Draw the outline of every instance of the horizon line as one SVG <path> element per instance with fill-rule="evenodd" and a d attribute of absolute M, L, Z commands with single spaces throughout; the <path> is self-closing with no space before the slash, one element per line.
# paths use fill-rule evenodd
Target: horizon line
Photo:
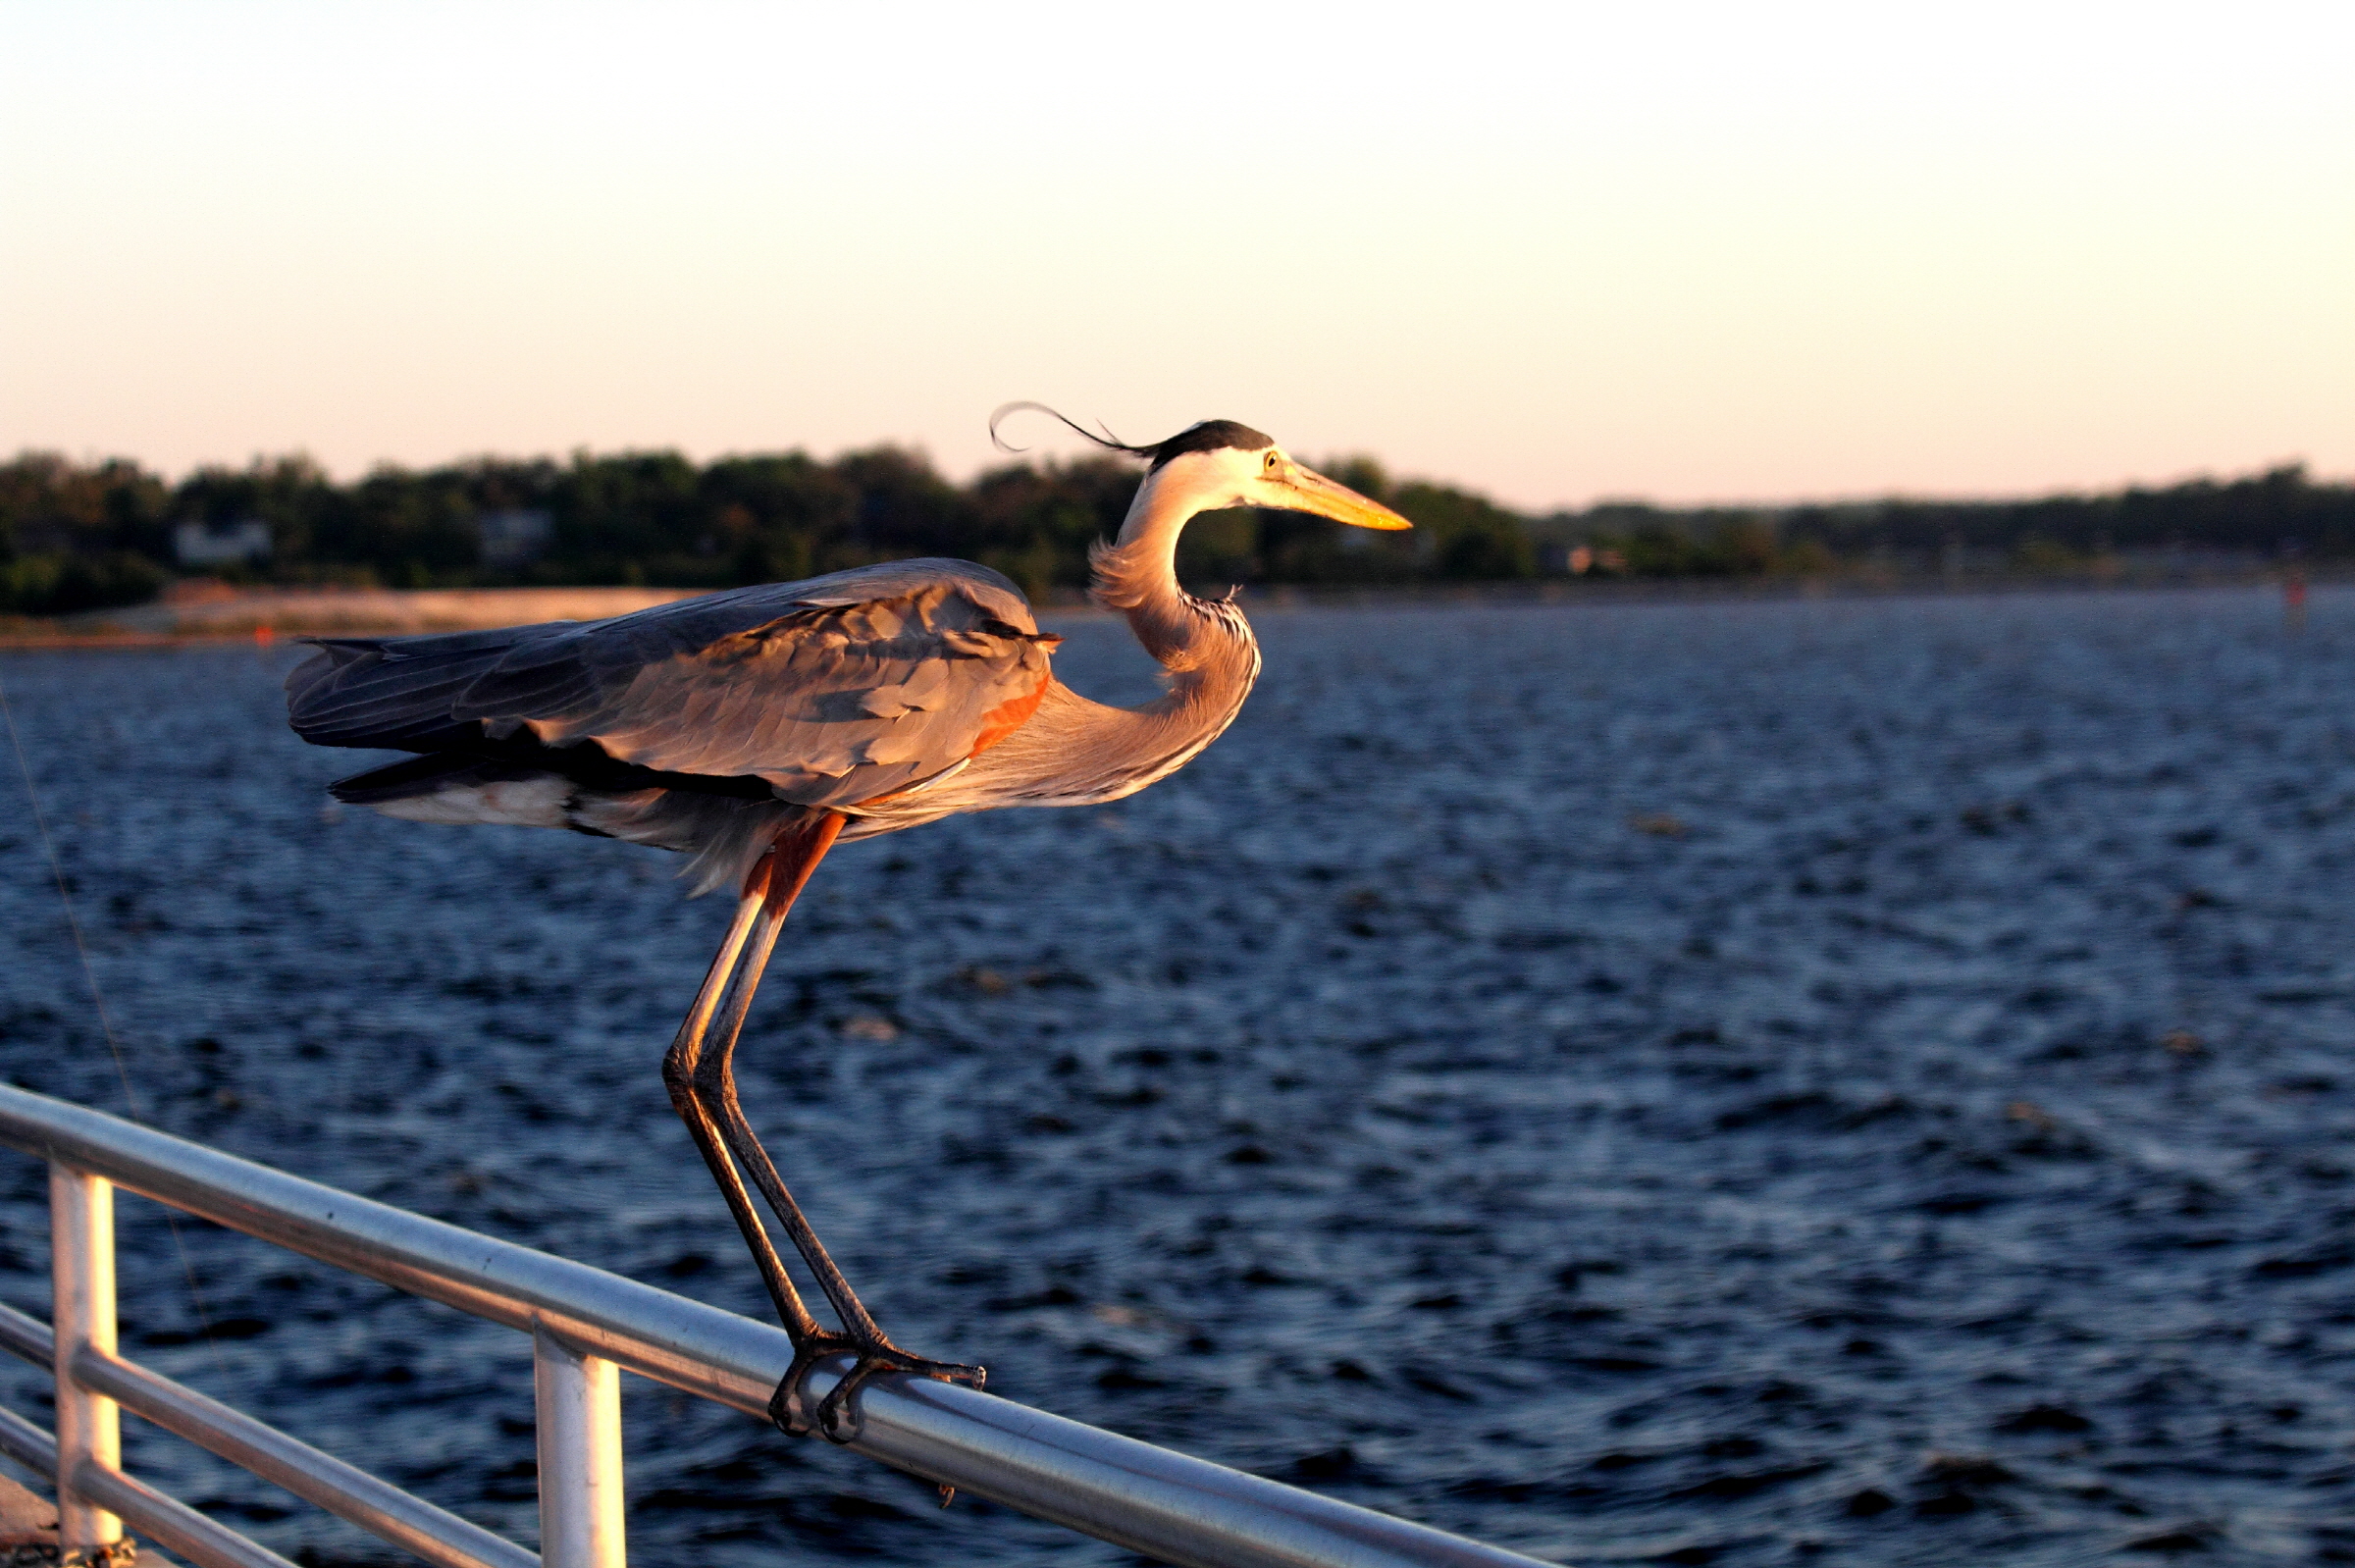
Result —
<path fill-rule="evenodd" d="M 2127 478 L 2091 486 L 2058 486 L 2004 492 L 1934 492 L 1894 488 L 1830 495 L 1816 494 L 1778 499 L 1737 498 L 1665 499 L 1651 496 L 1596 491 L 1585 501 L 1522 507 L 1495 500 L 1492 493 L 1464 482 L 1424 474 L 1400 474 L 1376 452 L 1354 451 L 1327 455 L 1321 460 L 1329 470 L 1353 461 L 1372 461 L 1383 468 L 1392 484 L 1424 484 L 1449 489 L 1534 520 L 1611 507 L 1637 507 L 1691 512 L 1787 510 L 1899 503 L 1970 505 L 2086 497 L 2145 491 L 2166 491 L 2205 482 L 2229 484 L 2288 470 L 2301 471 L 2309 485 L 2324 488 L 2355 486 L 2355 474 L 2319 474 L 2303 454 L 2272 458 L 2239 471 L 2186 470 L 2165 479 Z M 828 463 L 869 452 L 894 451 L 917 457 L 951 483 L 963 486 L 986 473 L 1057 461 L 1055 453 L 1024 454 L 1000 464 L 979 466 L 962 480 L 941 469 L 925 444 L 884 441 L 846 446 L 820 458 L 804 445 L 727 449 L 701 456 L 679 444 L 596 448 L 583 444 L 560 453 L 520 454 L 484 450 L 418 464 L 385 457 L 350 473 L 340 473 L 302 447 L 272 453 L 255 450 L 241 467 L 220 458 L 196 462 L 176 475 L 139 457 L 119 452 L 75 456 L 53 446 L 25 445 L 0 462 L 6 466 L 38 457 L 53 457 L 84 469 L 126 461 L 176 488 L 206 472 L 243 473 L 269 463 L 298 460 L 310 463 L 337 486 L 352 485 L 384 471 L 414 474 L 483 463 L 533 463 L 675 454 L 700 467 L 732 460 L 798 455 Z"/>

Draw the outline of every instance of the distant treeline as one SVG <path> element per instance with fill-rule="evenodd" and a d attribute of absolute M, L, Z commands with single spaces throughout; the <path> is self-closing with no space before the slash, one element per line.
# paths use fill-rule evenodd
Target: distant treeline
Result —
<path fill-rule="evenodd" d="M 81 464 L 32 451 L 0 465 L 0 611 L 42 615 L 140 601 L 183 575 L 259 584 L 428 587 L 627 584 L 706 588 L 787 579 L 901 555 L 939 554 L 976 559 L 1004 571 L 1036 597 L 1085 585 L 1087 544 L 1116 532 L 1139 478 L 1135 464 L 1112 458 L 1008 465 L 956 486 L 912 451 L 885 447 L 820 460 L 799 452 L 692 461 L 671 451 L 574 456 L 570 461 L 483 459 L 420 471 L 385 468 L 343 485 L 301 456 L 200 470 L 175 484 L 126 459 Z M 1391 477 L 1372 458 L 1330 462 L 1325 471 L 1414 519 L 1415 533 L 1371 535 L 1294 513 L 1237 511 L 1199 518 L 1186 534 L 1179 570 L 1191 582 L 1379 586 L 1598 574 L 1659 577 L 1977 570 L 2086 571 L 2124 559 L 2172 558 L 2257 565 L 2291 551 L 2318 558 L 2355 558 L 2355 486 L 2316 482 L 2294 465 L 2236 480 L 2007 501 L 1888 500 L 1830 505 L 1678 509 L 1622 501 L 1544 516 L 1522 515 L 1460 488 Z"/>

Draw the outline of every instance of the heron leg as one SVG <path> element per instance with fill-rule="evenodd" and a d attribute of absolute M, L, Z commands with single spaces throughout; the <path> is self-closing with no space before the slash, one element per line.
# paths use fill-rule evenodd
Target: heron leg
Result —
<path fill-rule="evenodd" d="M 845 822 L 840 815 L 828 811 L 801 819 L 784 829 L 750 880 L 739 923 L 752 915 L 741 957 L 706 1012 L 707 1043 L 686 1067 L 686 1088 L 699 1113 L 708 1119 L 731 1160 L 722 1190 L 727 1191 L 737 1164 L 750 1176 L 841 1321 L 842 1331 L 826 1331 L 812 1321 L 796 1294 L 785 1312 L 798 1348 L 795 1361 L 771 1400 L 771 1418 L 789 1434 L 816 1431 L 838 1443 L 856 1437 L 842 1422 L 851 1394 L 878 1372 L 905 1372 L 981 1385 L 985 1369 L 915 1356 L 886 1337 L 820 1242 L 742 1111 L 732 1068 L 733 1051 L 755 993 L 792 904 Z M 812 1412 L 805 1409 L 800 1387 L 813 1361 L 840 1350 L 854 1352 L 857 1363 Z M 744 1191 L 736 1177 L 731 1208 Z"/>
<path fill-rule="evenodd" d="M 746 941 L 755 929 L 764 895 L 766 861 L 739 904 L 734 921 L 713 962 L 696 1001 L 664 1058 L 663 1074 L 672 1104 L 691 1133 L 751 1250 L 781 1320 L 798 1346 L 822 1335 L 768 1236 L 738 1171 L 726 1149 L 714 1118 L 696 1093 L 696 1076 L 703 1063 L 709 1024 L 738 971 Z"/>

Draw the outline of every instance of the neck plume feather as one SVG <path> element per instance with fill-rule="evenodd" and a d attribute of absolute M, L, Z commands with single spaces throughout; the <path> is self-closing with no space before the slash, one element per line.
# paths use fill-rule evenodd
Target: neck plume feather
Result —
<path fill-rule="evenodd" d="M 1178 540 L 1186 522 L 1203 508 L 1201 496 L 1170 491 L 1148 478 L 1131 506 L 1117 543 L 1091 549 L 1092 597 L 1100 606 L 1122 611 L 1141 644 L 1169 675 L 1170 694 L 1129 713 L 1152 721 L 1180 752 L 1172 768 L 1196 754 L 1231 722 L 1260 671 L 1258 644 L 1238 609 L 1227 601 L 1205 601 L 1183 592 L 1174 569 Z"/>
<path fill-rule="evenodd" d="M 1238 615 L 1221 615 L 1183 591 L 1175 572 L 1175 553 L 1184 525 L 1202 508 L 1198 497 L 1173 493 L 1150 478 L 1139 490 L 1115 544 L 1098 544 L 1090 549 L 1091 599 L 1102 607 L 1122 611 L 1146 651 L 1176 678 L 1202 668 L 1239 634 L 1246 645 L 1252 642 Z"/>

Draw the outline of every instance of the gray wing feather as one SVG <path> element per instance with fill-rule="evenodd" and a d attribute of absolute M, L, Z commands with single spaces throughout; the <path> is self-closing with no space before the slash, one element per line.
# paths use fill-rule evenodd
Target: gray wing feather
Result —
<path fill-rule="evenodd" d="M 559 622 L 497 630 L 404 639 L 318 639 L 322 651 L 291 671 L 286 682 L 292 727 L 316 745 L 402 748 L 415 741 L 430 747 L 452 730 L 451 707 L 464 692 L 519 647 L 575 630 L 579 623 Z"/>
<path fill-rule="evenodd" d="M 550 747 L 591 741 L 618 759 L 664 772 L 765 779 L 780 798 L 813 806 L 849 806 L 922 781 L 967 759 L 994 712 L 1042 689 L 1054 639 L 1038 637 L 1028 605 L 1006 578 L 966 561 L 916 560 L 702 597 L 601 622 L 562 623 L 447 637 L 332 640 L 288 679 L 292 724 L 303 736 L 323 744 L 433 749 L 527 731 Z"/>

